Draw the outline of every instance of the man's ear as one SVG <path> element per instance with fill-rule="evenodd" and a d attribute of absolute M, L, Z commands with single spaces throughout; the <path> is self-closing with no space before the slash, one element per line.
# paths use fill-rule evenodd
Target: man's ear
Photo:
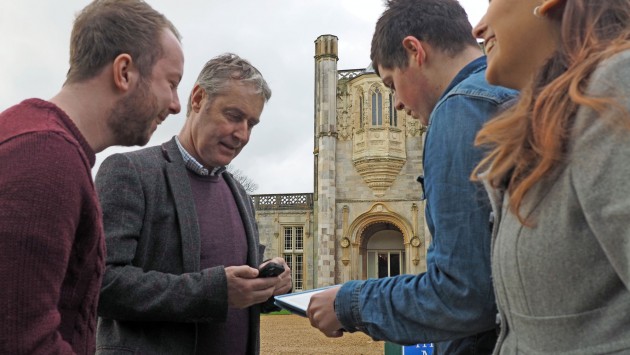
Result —
<path fill-rule="evenodd" d="M 564 4 L 566 0 L 543 0 L 542 3 L 539 8 L 539 12 L 540 16 L 545 16 L 551 11 L 557 10 L 561 8 Z M 604 1 L 606 0 L 602 0 L 600 1 Z"/>
<path fill-rule="evenodd" d="M 131 88 L 134 81 L 138 80 L 139 74 L 137 70 L 134 65 L 132 57 L 128 54 L 124 53 L 117 56 L 114 60 L 112 68 L 112 73 L 115 87 L 119 90 L 126 92 Z"/>
<path fill-rule="evenodd" d="M 426 56 L 426 52 L 422 42 L 413 36 L 407 36 L 403 39 L 402 44 L 409 57 L 410 61 L 415 63 L 421 65 L 425 62 Z"/>
<path fill-rule="evenodd" d="M 199 84 L 195 84 L 191 94 L 191 107 L 193 111 L 198 113 L 201 109 L 203 104 L 203 99 L 208 96 L 207 95 L 205 91 Z"/>

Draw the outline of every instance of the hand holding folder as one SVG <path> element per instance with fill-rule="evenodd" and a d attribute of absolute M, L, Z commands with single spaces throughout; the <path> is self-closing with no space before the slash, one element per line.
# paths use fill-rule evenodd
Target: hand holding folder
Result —
<path fill-rule="evenodd" d="M 301 316 L 306 317 L 306 311 L 308 307 L 310 300 L 311 296 L 318 293 L 335 286 L 329 286 L 315 289 L 292 293 L 280 295 L 274 297 L 275 301 L 274 303 L 279 307 L 287 310 L 293 313 Z"/>

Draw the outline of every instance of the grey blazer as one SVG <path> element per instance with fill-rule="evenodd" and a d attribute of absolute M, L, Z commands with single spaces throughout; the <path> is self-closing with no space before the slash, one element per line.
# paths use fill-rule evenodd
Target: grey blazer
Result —
<path fill-rule="evenodd" d="M 535 225 L 525 228 L 507 208 L 509 198 L 497 190 L 489 189 L 496 221 L 492 245 L 492 271 L 501 323 L 501 331 L 495 354 L 630 354 L 630 50 L 606 60 L 592 76 L 588 92 L 598 96 L 615 97 L 625 111 L 608 106 L 606 112 L 598 113 L 585 107 L 579 109 L 574 120 L 567 153 L 564 163 L 526 194 L 521 211 L 523 216 L 530 217 Z"/>
<path fill-rule="evenodd" d="M 112 155 L 103 162 L 96 177 L 96 185 L 103 211 L 107 250 L 106 265 L 98 309 L 97 354 L 196 354 L 197 322 L 225 322 L 228 307 L 226 275 L 223 266 L 200 270 L 200 243 L 199 230 L 192 192 L 184 163 L 176 144 L 173 139 L 161 145 L 123 154 Z M 224 178 L 232 191 L 243 221 L 248 243 L 248 265 L 258 267 L 265 249 L 260 245 L 252 201 L 242 187 L 229 173 L 224 173 Z M 248 354 L 259 354 L 259 306 L 250 307 L 249 346 Z"/>

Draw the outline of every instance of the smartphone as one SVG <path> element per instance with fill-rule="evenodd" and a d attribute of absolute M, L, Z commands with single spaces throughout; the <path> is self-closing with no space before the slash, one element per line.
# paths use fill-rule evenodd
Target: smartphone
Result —
<path fill-rule="evenodd" d="M 259 268 L 259 273 L 258 277 L 272 277 L 280 275 L 284 270 L 284 266 L 281 265 L 273 262 L 268 262 L 265 266 L 260 269 Z"/>

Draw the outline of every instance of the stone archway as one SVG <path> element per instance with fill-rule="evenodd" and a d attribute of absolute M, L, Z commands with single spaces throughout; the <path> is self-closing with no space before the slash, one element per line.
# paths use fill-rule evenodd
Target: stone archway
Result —
<path fill-rule="evenodd" d="M 411 255 L 411 246 L 410 241 L 414 236 L 411 224 L 402 216 L 394 212 L 384 203 L 374 203 L 370 209 L 357 217 L 350 225 L 344 233 L 344 238 L 349 239 L 348 247 L 343 249 L 342 261 L 350 267 L 349 273 L 345 276 L 350 279 L 365 279 L 367 271 L 367 243 L 373 232 L 385 226 L 390 226 L 398 231 L 402 234 L 402 247 L 407 255 Z M 403 269 L 410 270 L 409 258 L 407 258 Z"/>
<path fill-rule="evenodd" d="M 361 235 L 361 244 L 359 248 L 360 263 L 358 272 L 361 279 L 376 278 L 395 276 L 405 273 L 406 268 L 405 265 L 406 255 L 402 231 L 394 225 L 386 222 L 372 224 L 364 229 Z"/>

